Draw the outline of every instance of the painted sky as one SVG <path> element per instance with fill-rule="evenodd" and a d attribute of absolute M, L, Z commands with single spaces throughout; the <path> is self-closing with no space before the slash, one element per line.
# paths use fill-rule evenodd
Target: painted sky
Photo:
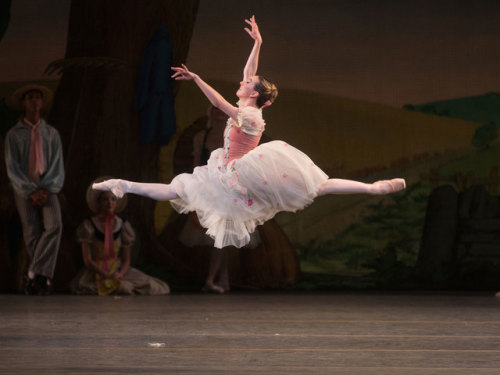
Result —
<path fill-rule="evenodd" d="M 208 80 L 226 80 L 238 82 L 251 45 L 250 39 L 243 30 L 245 17 L 255 14 L 264 39 L 259 71 L 282 87 L 310 90 L 397 106 L 480 94 L 500 90 L 500 2 L 491 0 L 421 0 L 411 1 L 389 0 L 251 0 L 245 1 L 201 0 L 188 60 L 189 67 Z M 13 0 L 10 26 L 0 44 L 0 81 L 41 79 L 43 70 L 49 62 L 64 56 L 70 0 Z"/>

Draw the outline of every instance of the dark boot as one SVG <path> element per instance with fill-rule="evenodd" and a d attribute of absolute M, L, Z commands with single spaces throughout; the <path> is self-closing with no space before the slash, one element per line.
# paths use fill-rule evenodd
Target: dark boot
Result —
<path fill-rule="evenodd" d="M 24 293 L 26 295 L 37 295 L 39 290 L 38 285 L 36 281 L 36 277 L 35 279 L 30 279 L 26 274 L 25 278 Z"/>
<path fill-rule="evenodd" d="M 53 293 L 53 283 L 51 279 L 45 276 L 37 275 L 35 278 L 35 282 L 38 288 L 38 295 L 49 295 Z"/>

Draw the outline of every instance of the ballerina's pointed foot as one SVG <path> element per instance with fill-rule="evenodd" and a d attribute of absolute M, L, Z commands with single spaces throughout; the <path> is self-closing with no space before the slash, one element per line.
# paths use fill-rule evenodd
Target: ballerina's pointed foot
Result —
<path fill-rule="evenodd" d="M 400 191 L 406 188 L 406 183 L 404 179 L 400 178 L 394 178 L 396 179 L 376 181 L 372 184 L 373 188 L 371 193 L 376 195 L 380 195 L 392 193 Z"/>
<path fill-rule="evenodd" d="M 121 198 L 128 192 L 127 190 L 127 186 L 126 181 L 119 179 L 111 179 L 99 183 L 95 183 L 92 185 L 92 189 L 96 190 L 105 191 L 111 191 L 117 198 Z"/>

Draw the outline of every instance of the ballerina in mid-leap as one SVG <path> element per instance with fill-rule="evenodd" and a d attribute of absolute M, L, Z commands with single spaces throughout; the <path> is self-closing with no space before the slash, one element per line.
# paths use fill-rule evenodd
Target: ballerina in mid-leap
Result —
<path fill-rule="evenodd" d="M 175 80 L 193 80 L 212 104 L 227 114 L 229 118 L 224 133 L 224 147 L 213 151 L 206 165 L 194 169 L 192 174 L 179 174 L 168 184 L 131 182 L 126 180 L 109 180 L 92 185 L 95 190 L 111 190 L 117 197 L 130 193 L 146 196 L 156 200 L 169 200 L 174 208 L 181 213 L 195 211 L 200 223 L 214 240 L 214 246 L 218 248 L 229 246 L 242 247 L 249 243 L 251 233 L 255 230 L 256 226 L 265 222 L 281 211 L 294 212 L 307 206 L 318 196 L 330 194 L 350 194 L 354 193 L 385 194 L 405 189 L 405 180 L 400 178 L 375 182 L 371 184 L 342 179 L 331 179 L 302 152 L 283 141 L 272 141 L 258 146 L 265 125 L 261 110 L 273 103 L 278 94 L 276 86 L 263 77 L 256 75 L 262 38 L 254 16 L 245 21 L 250 27 L 244 29 L 255 42 L 243 72 L 243 79 L 236 94 L 239 100 L 235 107 L 197 75 L 184 65 L 172 68 Z"/>

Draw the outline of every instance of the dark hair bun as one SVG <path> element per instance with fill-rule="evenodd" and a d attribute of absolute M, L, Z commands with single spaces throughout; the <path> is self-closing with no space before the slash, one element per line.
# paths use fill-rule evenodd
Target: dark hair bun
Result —
<path fill-rule="evenodd" d="M 255 83 L 254 88 L 259 94 L 256 103 L 260 109 L 264 104 L 269 100 L 272 104 L 278 95 L 278 91 L 276 85 L 272 83 L 268 80 L 262 76 L 258 76 L 258 82 Z"/>

